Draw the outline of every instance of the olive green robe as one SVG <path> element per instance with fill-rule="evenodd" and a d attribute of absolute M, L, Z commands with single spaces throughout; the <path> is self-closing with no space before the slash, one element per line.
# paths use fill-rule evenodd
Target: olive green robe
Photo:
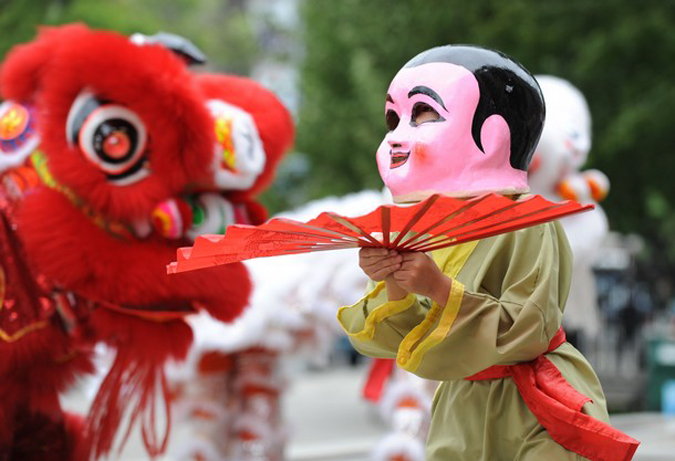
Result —
<path fill-rule="evenodd" d="M 379 283 L 358 303 L 340 309 L 338 319 L 356 349 L 365 355 L 384 358 L 395 358 L 398 366 L 424 378 L 442 381 L 433 400 L 431 425 L 426 450 L 426 461 L 466 460 L 471 461 L 549 461 L 586 459 L 556 444 L 526 406 L 512 378 L 478 381 L 462 380 L 493 365 L 507 365 L 531 360 L 547 351 L 549 343 L 560 327 L 570 282 L 571 254 L 564 232 L 558 223 L 548 223 L 510 233 L 433 252 L 433 260 L 453 281 L 449 298 L 445 306 L 440 306 L 428 299 L 410 294 L 403 300 L 388 302 L 384 282 Z M 584 357 L 570 343 L 565 343 L 547 356 L 575 389 L 592 399 L 581 411 L 608 423 L 605 400 L 598 378 Z"/>

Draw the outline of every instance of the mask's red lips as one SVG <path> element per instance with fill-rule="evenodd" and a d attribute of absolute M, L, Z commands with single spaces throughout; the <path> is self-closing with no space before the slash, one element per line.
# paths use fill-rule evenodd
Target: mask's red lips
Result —
<path fill-rule="evenodd" d="M 410 155 L 410 151 L 406 152 L 395 152 L 391 151 L 390 154 L 391 161 L 390 165 L 390 169 L 398 168 L 406 163 Z"/>

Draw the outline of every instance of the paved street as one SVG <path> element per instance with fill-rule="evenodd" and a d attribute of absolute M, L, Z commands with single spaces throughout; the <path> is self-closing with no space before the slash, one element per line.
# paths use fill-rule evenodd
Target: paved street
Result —
<path fill-rule="evenodd" d="M 363 368 L 339 368 L 329 371 L 304 372 L 292 383 L 284 404 L 284 409 L 289 425 L 290 442 L 287 452 L 287 461 L 367 461 L 371 447 L 387 430 L 378 420 L 373 409 L 360 399 L 360 388 L 364 374 Z M 634 461 L 675 461 L 675 418 L 666 418 L 657 413 L 613 415 L 613 424 L 642 442 Z M 127 447 L 118 460 L 129 461 L 147 460 L 137 437 L 132 437 Z M 66 403 L 70 408 L 85 409 L 86 400 L 81 393 L 75 392 L 66 399 Z M 173 443 L 179 444 L 182 436 L 180 428 L 175 428 Z M 167 458 L 160 461 L 173 461 Z"/>
<path fill-rule="evenodd" d="M 359 393 L 363 372 L 359 370 L 342 369 L 335 371 L 309 375 L 295 383 L 286 401 L 286 412 L 293 427 L 295 437 L 288 448 L 288 461 L 363 461 L 368 460 L 367 454 L 374 443 L 385 430 L 366 403 L 359 398 Z M 668 418 L 656 413 L 612 415 L 612 424 L 642 442 L 633 461 L 675 461 L 675 418 Z"/>
<path fill-rule="evenodd" d="M 380 421 L 374 407 L 361 399 L 361 387 L 365 373 L 364 368 L 354 369 L 343 368 L 332 372 L 321 372 L 309 373 L 294 383 L 286 399 L 284 409 L 288 419 L 292 436 L 287 453 L 288 461 L 332 460 L 366 460 L 371 449 L 380 437 L 386 433 L 387 429 Z"/>

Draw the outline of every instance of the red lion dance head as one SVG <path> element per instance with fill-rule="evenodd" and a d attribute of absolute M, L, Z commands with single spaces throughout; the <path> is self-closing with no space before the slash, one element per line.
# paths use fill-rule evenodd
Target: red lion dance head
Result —
<path fill-rule="evenodd" d="M 160 40 L 133 40 L 113 32 L 93 31 L 80 24 L 44 29 L 35 41 L 15 48 L 7 55 L 0 74 L 1 96 L 29 115 L 33 132 L 24 131 L 33 142 L 24 163 L 14 162 L 0 186 L 1 209 L 11 224 L 11 234 L 21 248 L 24 279 L 38 279 L 48 305 L 49 325 L 69 332 L 59 334 L 75 356 L 101 340 L 116 350 L 116 358 L 96 397 L 86 423 L 85 456 L 96 457 L 109 452 L 124 413 L 141 422 L 145 444 L 152 456 L 164 451 L 169 429 L 159 438 L 154 425 L 156 392 L 169 399 L 162 367 L 166 360 L 184 358 L 193 336 L 183 318 L 203 308 L 219 320 L 230 321 L 244 309 L 250 290 L 250 281 L 243 264 L 233 264 L 198 273 L 167 276 L 165 266 L 201 223 L 197 218 L 212 211 L 201 197 L 215 197 L 252 222 L 264 220 L 264 210 L 253 198 L 269 182 L 278 161 L 292 141 L 293 129 L 289 114 L 270 92 L 245 78 L 209 75 L 197 76 L 188 69 L 185 54 L 177 53 Z M 22 347 L 48 330 L 35 328 L 20 341 L 13 341 L 0 371 L 32 366 L 17 359 Z M 256 132 L 235 138 L 240 129 L 221 115 L 225 103 L 248 115 Z M 263 157 L 247 163 L 246 139 L 259 142 Z M 70 375 L 89 367 L 64 361 L 54 368 Z M 0 157 L 26 141 L 15 133 L 14 144 L 0 144 Z M 56 359 L 47 345 L 35 355 L 51 363 Z M 163 204 L 174 204 L 174 212 L 164 212 Z M 61 383 L 60 373 L 53 373 L 55 383 Z M 52 385 L 58 392 L 64 385 Z"/>

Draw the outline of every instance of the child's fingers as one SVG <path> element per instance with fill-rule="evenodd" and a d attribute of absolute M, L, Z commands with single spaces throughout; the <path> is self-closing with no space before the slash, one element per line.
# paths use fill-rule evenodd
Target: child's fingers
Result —
<path fill-rule="evenodd" d="M 431 269 L 432 267 L 436 267 L 432 259 L 425 254 L 420 252 L 413 253 L 407 253 L 402 255 L 402 265 L 404 269 L 409 270 L 416 270 L 425 271 Z"/>
<path fill-rule="evenodd" d="M 396 281 L 400 281 L 402 282 L 410 280 L 413 274 L 411 271 L 407 271 L 402 269 L 400 269 L 393 272 L 393 276 Z"/>
<path fill-rule="evenodd" d="M 380 263 L 389 259 L 388 255 L 365 255 L 360 253 L 359 258 L 359 265 L 364 269 Z"/>
<path fill-rule="evenodd" d="M 401 269 L 407 271 L 418 271 L 423 270 L 424 264 L 425 266 L 426 261 L 414 260 L 403 260 L 401 263 Z"/>
<path fill-rule="evenodd" d="M 397 255 L 392 256 L 390 255 L 366 257 L 360 257 L 359 261 L 362 266 L 368 266 L 372 265 L 379 264 L 384 261 L 389 261 L 392 263 L 399 263 L 403 261 L 402 255 Z"/>
<path fill-rule="evenodd" d="M 402 261 L 402 256 L 395 251 L 380 248 L 368 249 L 363 248 L 360 252 L 359 257 L 359 265 L 366 275 L 373 280 L 379 281 L 399 269 Z"/>
<path fill-rule="evenodd" d="M 424 253 L 420 252 L 412 251 L 408 251 L 410 252 L 404 252 L 400 254 L 403 256 L 403 261 L 414 261 L 419 260 L 422 258 L 427 258 L 427 257 Z"/>
<path fill-rule="evenodd" d="M 406 273 L 402 273 L 401 271 L 397 271 L 392 274 L 395 283 L 402 288 L 410 292 L 415 292 L 416 286 L 411 280 Z"/>
<path fill-rule="evenodd" d="M 389 250 L 382 248 L 362 248 L 359 252 L 360 257 L 363 259 L 380 259 L 389 255 Z"/>
<path fill-rule="evenodd" d="M 371 264 L 367 264 L 362 267 L 365 269 L 374 272 L 378 271 L 387 270 L 391 271 L 399 269 L 401 264 L 400 256 L 396 256 L 398 257 L 382 259 Z"/>
<path fill-rule="evenodd" d="M 381 270 L 376 272 L 368 276 L 373 280 L 378 281 L 379 281 L 383 280 L 392 273 L 392 270 L 388 269 L 383 269 Z"/>
<path fill-rule="evenodd" d="M 368 276 L 373 280 L 383 280 L 388 276 L 396 272 L 400 267 L 400 263 L 394 263 L 382 266 L 375 270 L 371 271 L 365 271 Z"/>

